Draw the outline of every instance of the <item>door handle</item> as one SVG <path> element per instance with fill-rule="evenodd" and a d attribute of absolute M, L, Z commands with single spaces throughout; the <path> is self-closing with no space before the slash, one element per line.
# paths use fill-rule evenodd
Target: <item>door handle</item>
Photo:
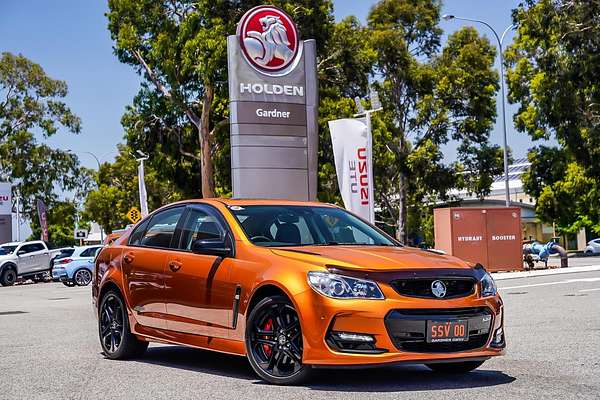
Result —
<path fill-rule="evenodd" d="M 173 260 L 168 263 L 168 265 L 172 272 L 176 272 L 182 267 L 182 263 L 178 261 L 174 260 Z"/>
<path fill-rule="evenodd" d="M 132 263 L 134 259 L 135 258 L 133 253 L 126 253 L 123 258 L 124 262 L 128 264 Z"/>

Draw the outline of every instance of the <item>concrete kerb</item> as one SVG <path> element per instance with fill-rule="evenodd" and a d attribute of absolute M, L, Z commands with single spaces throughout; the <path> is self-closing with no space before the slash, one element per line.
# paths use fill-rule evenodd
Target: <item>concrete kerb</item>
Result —
<path fill-rule="evenodd" d="M 591 265 L 589 266 L 585 266 L 562 268 L 556 268 L 540 270 L 527 271 L 505 272 L 498 272 L 492 273 L 492 275 L 496 281 L 500 280 L 504 280 L 522 278 L 543 276 L 576 273 L 583 272 L 600 271 L 600 265 Z"/>

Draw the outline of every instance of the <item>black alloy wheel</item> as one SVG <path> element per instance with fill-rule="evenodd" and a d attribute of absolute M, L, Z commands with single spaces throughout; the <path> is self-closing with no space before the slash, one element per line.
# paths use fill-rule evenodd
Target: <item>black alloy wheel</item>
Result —
<path fill-rule="evenodd" d="M 0 284 L 3 286 L 13 286 L 17 279 L 17 275 L 15 271 L 11 268 L 5 268 L 0 277 Z"/>
<path fill-rule="evenodd" d="M 118 297 L 115 294 L 111 293 L 106 296 L 102 303 L 99 322 L 100 326 L 100 335 L 102 346 L 106 353 L 113 354 L 117 352 L 122 341 L 124 332 L 124 312 L 122 303 Z"/>
<path fill-rule="evenodd" d="M 92 276 L 91 272 L 87 269 L 86 268 L 82 268 L 82 269 L 77 270 L 74 275 L 74 282 L 79 286 L 87 286 L 92 280 Z"/>
<path fill-rule="evenodd" d="M 148 346 L 148 342 L 142 341 L 138 339 L 130 332 L 126 309 L 123 301 L 119 294 L 113 291 L 109 291 L 102 299 L 99 312 L 99 335 L 102 348 L 106 357 L 113 359 L 125 359 L 139 356 L 144 353 Z"/>
<path fill-rule="evenodd" d="M 302 354 L 303 348 L 301 327 L 299 317 L 290 301 L 285 296 L 273 296 L 260 301 L 251 312 L 246 327 L 246 351 L 251 365 L 259 376 L 270 383 L 286 385 L 299 383 L 307 379 L 311 371 L 311 366 L 302 364 Z"/>

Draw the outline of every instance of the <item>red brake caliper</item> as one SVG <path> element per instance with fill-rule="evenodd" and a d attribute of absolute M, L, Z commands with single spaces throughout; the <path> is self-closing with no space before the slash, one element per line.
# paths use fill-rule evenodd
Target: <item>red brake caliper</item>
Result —
<path fill-rule="evenodd" d="M 264 331 L 272 331 L 273 327 L 273 323 L 272 319 L 268 319 L 263 328 Z M 272 350 L 271 346 L 267 344 L 263 344 L 262 347 L 264 352 L 267 357 L 270 357 Z M 266 337 L 265 335 L 264 339 L 268 339 L 267 335 Z"/>

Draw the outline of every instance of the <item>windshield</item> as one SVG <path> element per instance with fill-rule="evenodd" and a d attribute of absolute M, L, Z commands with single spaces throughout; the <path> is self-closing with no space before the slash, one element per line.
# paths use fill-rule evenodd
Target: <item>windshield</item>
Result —
<path fill-rule="evenodd" d="M 1 246 L 0 249 L 0 255 L 3 255 L 12 254 L 15 250 L 17 246 L 15 245 L 13 246 Z"/>
<path fill-rule="evenodd" d="M 267 205 L 254 205 L 252 206 L 233 206 L 229 207 L 250 240 L 257 245 L 270 247 L 283 246 L 340 245 L 397 246 L 396 242 L 382 232 L 349 213 L 341 209 L 330 207 Z"/>

